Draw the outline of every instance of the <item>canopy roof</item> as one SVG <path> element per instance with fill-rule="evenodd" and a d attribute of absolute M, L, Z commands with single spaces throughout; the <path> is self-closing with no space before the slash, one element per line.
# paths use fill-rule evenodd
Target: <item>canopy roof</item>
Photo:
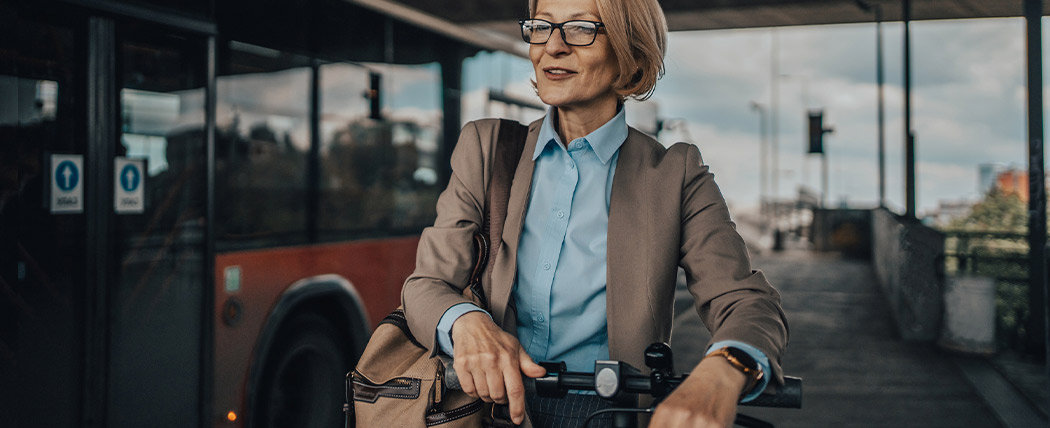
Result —
<path fill-rule="evenodd" d="M 875 22 L 874 7 L 881 7 L 884 21 L 900 21 L 902 13 L 901 0 L 659 0 L 666 14 L 670 31 L 677 31 L 789 26 Z M 527 15 L 527 0 L 394 0 L 396 2 L 455 23 L 507 33 L 516 32 L 515 21 Z M 912 0 L 912 20 L 922 20 L 1007 17 L 1023 16 L 1023 0 Z M 1048 1 L 1044 0 L 1044 11 Z"/>
<path fill-rule="evenodd" d="M 730 29 L 875 22 L 877 9 L 881 11 L 883 21 L 900 21 L 902 16 L 902 0 L 660 0 L 671 31 Z M 520 43 L 516 21 L 527 15 L 527 0 L 346 0 L 480 47 L 505 51 L 521 56 L 527 56 L 527 49 Z M 1006 17 L 1018 17 L 1023 15 L 1023 0 L 912 0 L 912 20 L 931 20 Z M 1043 0 L 1045 14 L 1050 0 Z"/>

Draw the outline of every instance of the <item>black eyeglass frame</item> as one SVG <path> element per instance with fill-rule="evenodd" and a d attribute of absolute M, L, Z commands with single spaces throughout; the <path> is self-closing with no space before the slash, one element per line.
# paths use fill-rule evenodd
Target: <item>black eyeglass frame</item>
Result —
<path fill-rule="evenodd" d="M 528 19 L 521 19 L 518 21 L 522 38 L 527 43 L 537 45 L 546 44 L 556 29 L 559 30 L 563 41 L 566 45 L 580 47 L 592 45 L 596 40 L 598 34 L 605 25 L 601 21 L 578 20 L 572 20 L 556 23 L 542 19 L 534 18 Z M 595 31 L 594 36 L 590 42 L 586 44 L 575 44 L 568 42 L 563 26 L 573 22 L 583 22 L 593 24 L 595 25 Z M 526 39 L 524 26 L 527 21 L 540 21 L 545 22 L 551 25 L 551 34 L 544 42 L 532 42 Z"/>

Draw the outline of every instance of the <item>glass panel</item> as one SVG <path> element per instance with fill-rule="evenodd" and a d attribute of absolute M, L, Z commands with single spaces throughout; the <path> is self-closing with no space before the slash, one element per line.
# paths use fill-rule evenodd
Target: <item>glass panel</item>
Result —
<path fill-rule="evenodd" d="M 205 178 L 205 44 L 199 40 L 176 37 L 155 37 L 142 41 L 132 32 L 118 45 L 121 69 L 121 136 L 116 155 L 145 162 L 143 214 L 114 214 L 116 275 L 111 300 L 111 391 L 108 413 L 112 426 L 151 426 L 163 421 L 183 426 L 198 425 L 201 316 L 204 276 Z"/>
<path fill-rule="evenodd" d="M 310 67 L 300 59 L 267 49 L 233 42 L 230 47 L 229 61 L 226 65 L 227 74 L 218 78 L 216 151 L 217 239 L 221 248 L 284 245 L 306 242 L 306 171 L 310 142 L 309 119 Z"/>
<path fill-rule="evenodd" d="M 10 1 L 0 5 L 0 424 L 6 427 L 55 426 L 78 426 L 81 376 L 83 298 L 86 242 L 84 216 L 79 214 L 52 215 L 47 204 L 50 200 L 49 161 L 51 153 L 84 154 L 83 134 L 75 134 L 74 95 L 86 79 L 78 73 L 76 57 L 82 53 L 72 28 L 20 12 Z"/>
<path fill-rule="evenodd" d="M 437 156 L 441 132 L 440 69 L 437 64 L 414 66 L 371 64 L 364 66 L 349 64 L 328 64 L 321 67 L 321 170 L 319 224 L 319 238 L 328 240 L 369 235 L 416 232 L 433 223 L 437 197 L 439 193 Z M 378 95 L 381 101 L 380 120 L 371 119 L 370 102 L 371 74 L 379 77 Z"/>
<path fill-rule="evenodd" d="M 395 151 L 394 170 L 390 185 L 393 195 L 391 229 L 397 232 L 418 232 L 424 227 L 432 225 L 435 217 L 437 198 L 444 186 L 438 186 L 438 153 L 441 142 L 443 113 L 441 100 L 442 86 L 440 65 L 436 63 L 417 65 L 386 65 L 381 68 L 384 76 L 383 89 L 386 94 L 383 98 L 383 117 L 392 123 L 391 139 Z"/>
<path fill-rule="evenodd" d="M 504 52 L 487 52 L 483 51 L 463 60 L 463 92 L 461 108 L 463 123 L 483 118 L 492 117 L 508 118 L 527 124 L 542 117 L 546 112 L 546 107 L 539 98 L 532 83 L 534 72 L 530 61 Z M 629 114 L 640 108 L 633 106 L 627 110 Z M 493 93 L 499 93 L 503 96 L 493 99 Z"/>

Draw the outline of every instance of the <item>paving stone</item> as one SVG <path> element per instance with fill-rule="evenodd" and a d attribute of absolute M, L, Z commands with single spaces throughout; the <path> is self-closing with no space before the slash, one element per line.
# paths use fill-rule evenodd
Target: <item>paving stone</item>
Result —
<path fill-rule="evenodd" d="M 894 329 L 886 303 L 877 286 L 874 272 L 868 261 L 846 259 L 834 254 L 793 250 L 779 253 L 764 251 L 753 259 L 754 266 L 762 270 L 781 293 L 789 324 L 791 338 L 783 363 L 786 374 L 803 377 L 803 410 L 742 408 L 741 412 L 773 422 L 777 427 L 998 427 L 1004 426 L 947 354 L 930 344 L 911 343 L 900 340 Z M 672 337 L 677 369 L 688 370 L 697 363 L 710 336 L 696 315 L 691 295 L 681 285 L 676 295 L 676 316 Z"/>

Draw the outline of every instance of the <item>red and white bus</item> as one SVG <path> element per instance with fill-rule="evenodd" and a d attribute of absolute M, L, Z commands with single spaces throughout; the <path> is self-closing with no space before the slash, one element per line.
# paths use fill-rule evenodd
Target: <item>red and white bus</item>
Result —
<path fill-rule="evenodd" d="M 342 381 L 378 321 L 398 304 L 403 279 L 412 271 L 419 231 L 433 221 L 436 197 L 448 179 L 448 158 L 459 130 L 463 61 L 482 50 L 513 50 L 514 41 L 478 34 L 420 14 L 380 11 L 346 0 L 275 1 L 70 0 L 0 1 L 0 314 L 0 425 L 6 428 L 175 426 L 332 427 L 341 425 Z"/>

